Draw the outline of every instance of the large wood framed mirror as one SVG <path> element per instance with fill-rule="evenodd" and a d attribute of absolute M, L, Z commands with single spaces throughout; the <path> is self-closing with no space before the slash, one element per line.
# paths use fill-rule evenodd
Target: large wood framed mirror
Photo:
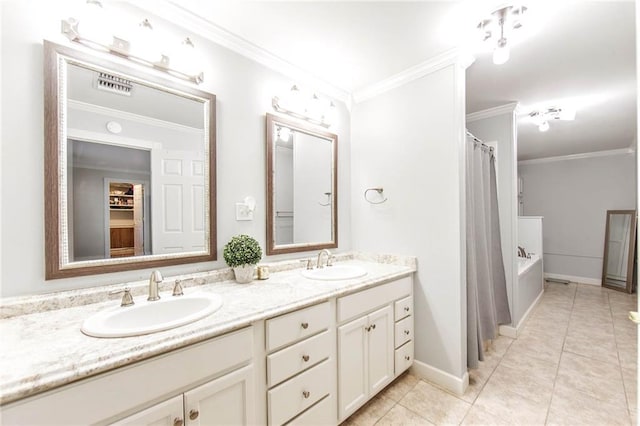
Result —
<path fill-rule="evenodd" d="M 216 171 L 215 167 L 216 129 L 215 96 L 184 83 L 162 78 L 126 65 L 122 62 L 44 41 L 45 163 L 45 223 L 46 279 L 51 279 L 216 260 Z"/>
<path fill-rule="evenodd" d="M 267 254 L 271 255 L 337 247 L 338 237 L 337 208 L 337 135 L 317 128 L 313 125 L 267 113 L 266 118 L 267 164 Z"/>
<path fill-rule="evenodd" d="M 602 286 L 608 288 L 631 293 L 635 290 L 637 278 L 635 264 L 637 215 L 636 210 L 608 210 L 607 213 L 603 263 Z"/>

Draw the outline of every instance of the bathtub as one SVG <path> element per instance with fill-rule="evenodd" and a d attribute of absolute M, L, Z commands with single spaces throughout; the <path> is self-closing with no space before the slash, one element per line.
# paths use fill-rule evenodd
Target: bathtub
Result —
<path fill-rule="evenodd" d="M 517 257 L 518 261 L 518 277 L 519 277 L 525 273 L 532 267 L 540 260 L 540 256 L 538 255 L 532 254 L 530 259 L 526 258 Z"/>
<path fill-rule="evenodd" d="M 517 257 L 518 265 L 518 279 L 514 289 L 513 296 L 512 323 L 509 325 L 501 325 L 499 333 L 515 339 L 521 331 L 527 318 L 539 300 L 543 293 L 544 288 L 543 283 L 543 263 L 540 255 L 531 255 L 531 259 Z"/>

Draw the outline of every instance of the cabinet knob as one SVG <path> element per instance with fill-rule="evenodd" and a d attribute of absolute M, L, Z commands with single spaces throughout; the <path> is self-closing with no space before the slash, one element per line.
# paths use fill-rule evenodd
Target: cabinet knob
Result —
<path fill-rule="evenodd" d="M 366 326 L 365 329 L 368 333 L 369 332 L 371 331 L 371 326 Z"/>
<path fill-rule="evenodd" d="M 302 325 L 301 326 L 303 329 L 307 329 L 309 326 L 308 322 L 304 322 L 300 324 Z"/>
<path fill-rule="evenodd" d="M 405 358 L 405 360 L 409 361 L 411 359 L 410 356 L 407 355 L 403 358 Z"/>
<path fill-rule="evenodd" d="M 404 333 L 407 335 L 411 334 L 410 333 L 410 331 L 408 330 L 404 330 Z"/>
<path fill-rule="evenodd" d="M 308 355 L 303 355 L 302 358 L 304 362 L 308 362 L 310 358 L 310 356 Z"/>
<path fill-rule="evenodd" d="M 305 399 L 309 398 L 310 394 L 310 392 L 308 391 L 303 391 L 302 394 Z"/>
<path fill-rule="evenodd" d="M 192 409 L 191 411 L 190 409 L 189 416 L 190 420 L 195 420 L 197 419 L 199 415 L 199 411 L 194 409 Z"/>
<path fill-rule="evenodd" d="M 374 323 L 371 327 L 371 329 L 375 329 L 376 327 L 376 326 Z"/>
<path fill-rule="evenodd" d="M 404 306 L 404 311 L 407 312 L 411 311 L 410 310 L 410 307 L 406 306 L 405 308 Z"/>
<path fill-rule="evenodd" d="M 184 422 L 182 418 L 176 417 L 173 422 L 173 426 L 183 426 L 184 424 Z"/>

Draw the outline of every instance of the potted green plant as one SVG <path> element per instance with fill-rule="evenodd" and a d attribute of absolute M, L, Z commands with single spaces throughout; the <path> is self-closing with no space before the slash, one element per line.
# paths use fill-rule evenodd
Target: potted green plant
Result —
<path fill-rule="evenodd" d="M 236 282 L 241 283 L 248 283 L 252 281 L 254 276 L 255 266 L 261 259 L 262 255 L 262 251 L 257 241 L 253 238 L 243 234 L 232 237 L 230 241 L 224 246 L 223 256 L 226 262 L 234 271 Z"/>

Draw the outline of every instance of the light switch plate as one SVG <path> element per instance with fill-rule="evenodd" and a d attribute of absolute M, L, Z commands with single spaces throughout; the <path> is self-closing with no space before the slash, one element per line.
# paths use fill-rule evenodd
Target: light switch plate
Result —
<path fill-rule="evenodd" d="M 253 220 L 253 212 L 247 204 L 243 203 L 236 203 L 236 220 L 239 221 L 249 221 Z"/>

